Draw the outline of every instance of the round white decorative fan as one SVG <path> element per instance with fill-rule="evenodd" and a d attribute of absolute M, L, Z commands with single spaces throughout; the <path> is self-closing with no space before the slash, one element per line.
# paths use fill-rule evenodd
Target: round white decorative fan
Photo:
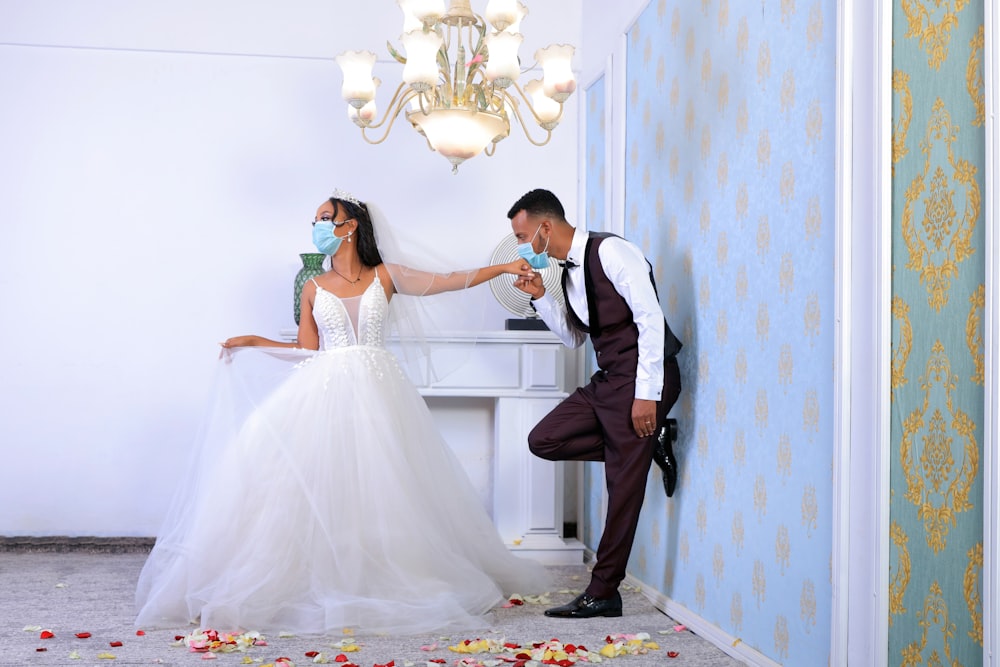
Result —
<path fill-rule="evenodd" d="M 530 305 L 530 296 L 513 285 L 515 278 L 509 274 L 503 274 L 489 281 L 491 291 L 499 303 L 512 314 L 525 319 L 539 319 L 534 310 Z M 550 257 L 548 267 L 539 270 L 547 293 L 560 303 L 564 301 L 561 284 L 561 274 L 562 270 L 557 261 Z M 508 234 L 494 250 L 491 260 L 492 264 L 506 263 L 514 260 L 519 257 L 517 250 L 518 242 L 513 234 Z"/>

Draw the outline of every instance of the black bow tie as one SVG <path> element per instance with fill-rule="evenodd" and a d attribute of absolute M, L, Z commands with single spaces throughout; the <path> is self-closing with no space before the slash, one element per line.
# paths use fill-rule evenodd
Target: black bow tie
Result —
<path fill-rule="evenodd" d="M 580 266 L 571 259 L 567 258 L 565 261 L 560 263 L 564 268 L 568 269 Z"/>

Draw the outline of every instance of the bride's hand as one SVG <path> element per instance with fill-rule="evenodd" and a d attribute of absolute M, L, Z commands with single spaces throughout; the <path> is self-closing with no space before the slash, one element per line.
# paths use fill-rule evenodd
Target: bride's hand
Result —
<path fill-rule="evenodd" d="M 517 259 L 502 265 L 505 273 L 512 274 L 520 277 L 531 278 L 535 274 L 534 270 L 526 260 L 519 258 Z"/>
<path fill-rule="evenodd" d="M 241 336 L 232 337 L 221 343 L 222 348 L 248 347 L 261 345 L 263 340 L 260 336 L 254 335 L 243 335 Z"/>

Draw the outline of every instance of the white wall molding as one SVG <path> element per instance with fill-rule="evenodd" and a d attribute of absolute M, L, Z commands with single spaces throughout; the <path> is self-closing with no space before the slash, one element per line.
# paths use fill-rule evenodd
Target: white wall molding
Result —
<path fill-rule="evenodd" d="M 985 46 L 984 73 L 986 104 L 986 165 L 985 174 L 986 196 L 985 219 L 986 303 L 983 327 L 985 367 L 983 447 L 984 451 L 984 562 L 982 588 L 983 596 L 984 666 L 996 667 L 1000 664 L 996 649 L 1000 640 L 1000 612 L 997 607 L 1000 594 L 1000 550 L 997 545 L 1000 538 L 1000 440 L 1000 357 L 996 352 L 1000 341 L 1000 232 L 1000 139 L 1000 87 L 996 78 L 1000 75 L 1000 10 L 993 1 L 985 3 Z"/>
<path fill-rule="evenodd" d="M 845 0 L 838 5 L 837 156 L 837 268 L 836 299 L 837 303 L 834 480 L 833 598 L 830 665 L 887 665 L 888 628 L 889 408 L 891 341 L 891 168 L 891 0 Z"/>

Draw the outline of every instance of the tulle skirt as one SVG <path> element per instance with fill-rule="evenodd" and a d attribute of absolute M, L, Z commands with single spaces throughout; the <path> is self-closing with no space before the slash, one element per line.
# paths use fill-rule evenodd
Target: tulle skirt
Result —
<path fill-rule="evenodd" d="M 502 542 L 467 476 L 436 428 L 426 404 L 387 349 L 361 346 L 314 353 L 246 348 L 222 365 L 210 419 L 206 422 L 197 453 L 139 578 L 136 625 L 149 628 L 197 624 L 200 628 L 321 633 L 350 627 L 361 632 L 412 633 L 485 627 L 484 614 L 512 593 L 538 593 L 550 583 L 542 565 L 511 554 Z M 250 359 L 287 375 L 274 390 L 265 393 L 274 371 L 246 370 Z"/>

